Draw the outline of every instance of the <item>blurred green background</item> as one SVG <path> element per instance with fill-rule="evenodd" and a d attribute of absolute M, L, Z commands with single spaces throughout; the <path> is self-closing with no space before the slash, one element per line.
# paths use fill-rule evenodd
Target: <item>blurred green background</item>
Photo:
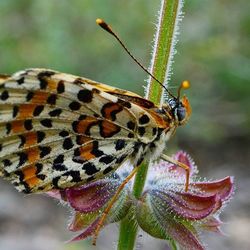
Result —
<path fill-rule="evenodd" d="M 250 148 L 250 57 L 250 13 L 250 0 L 222 0 L 218 1 L 204 0 L 188 0 L 184 8 L 185 16 L 180 28 L 180 33 L 170 87 L 174 92 L 183 79 L 191 80 L 192 88 L 186 92 L 192 104 L 193 112 L 191 119 L 187 126 L 179 129 L 175 137 L 169 144 L 169 153 L 173 152 L 180 148 L 190 153 L 198 164 L 201 174 L 210 178 L 221 178 L 227 175 L 232 175 L 236 177 L 237 190 L 234 199 L 225 212 L 223 219 L 229 223 L 223 228 L 229 236 L 224 238 L 208 235 L 203 239 L 209 244 L 208 249 L 249 249 L 250 243 L 249 237 L 250 223 L 249 213 L 250 205 L 250 180 L 249 176 Z M 82 76 L 132 91 L 144 95 L 143 86 L 147 77 L 131 60 L 112 37 L 95 25 L 95 18 L 101 17 L 111 24 L 137 58 L 147 66 L 150 61 L 158 9 L 160 4 L 160 0 L 108 0 L 104 1 L 92 0 L 42 0 L 0 0 L 0 72 L 10 74 L 22 69 L 32 67 L 43 67 Z M 1 180 L 0 205 L 0 249 L 22 250 L 91 249 L 88 243 L 65 245 L 64 241 L 70 238 L 66 228 L 68 213 L 67 209 L 56 205 L 54 201 L 40 196 L 31 196 L 27 197 L 14 191 L 12 187 Z M 118 231 L 117 226 L 111 226 L 100 236 L 100 244 L 94 249 L 109 249 L 114 246 Z M 139 241 L 142 249 L 166 249 L 164 243 L 144 235 Z"/>

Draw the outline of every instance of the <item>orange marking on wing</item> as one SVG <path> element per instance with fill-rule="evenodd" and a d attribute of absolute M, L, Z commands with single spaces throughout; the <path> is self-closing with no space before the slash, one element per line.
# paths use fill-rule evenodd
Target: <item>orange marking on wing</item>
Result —
<path fill-rule="evenodd" d="M 96 118 L 92 117 L 88 117 L 85 119 L 80 121 L 77 126 L 77 132 L 82 134 L 86 134 L 85 133 L 90 126 L 95 125 L 99 122 L 98 121 Z"/>
<path fill-rule="evenodd" d="M 84 136 L 79 136 L 77 143 L 81 145 L 82 144 L 84 144 L 92 140 L 91 138 Z"/>
<path fill-rule="evenodd" d="M 14 133 L 20 133 L 26 131 L 24 127 L 24 121 L 20 121 L 16 120 L 18 121 L 13 121 L 11 124 L 11 132 Z"/>
<path fill-rule="evenodd" d="M 169 122 L 165 120 L 153 110 L 147 110 L 148 114 L 149 112 L 150 114 L 154 119 L 157 124 L 157 127 L 162 128 L 168 128 L 169 126 Z"/>
<path fill-rule="evenodd" d="M 116 112 L 114 113 L 122 111 L 124 109 L 121 107 L 122 106 L 116 103 L 113 103 L 107 106 L 105 106 L 105 108 L 101 111 L 103 112 L 103 116 L 108 119 L 112 120 L 112 112 Z"/>
<path fill-rule="evenodd" d="M 28 162 L 31 164 L 35 162 L 40 159 L 40 150 L 37 148 L 34 148 L 30 149 L 26 151 L 28 158 Z"/>
<path fill-rule="evenodd" d="M 21 104 L 19 107 L 18 117 L 16 118 L 23 119 L 29 118 L 33 117 L 33 112 L 36 106 L 37 105 L 29 104 L 30 105 L 25 104 Z"/>
<path fill-rule="evenodd" d="M 26 134 L 25 137 L 25 142 L 24 147 L 28 147 L 33 145 L 37 143 L 37 133 L 35 132 L 30 132 Z"/>
<path fill-rule="evenodd" d="M 110 137 L 119 132 L 120 131 L 120 127 L 119 127 L 115 124 L 111 122 L 104 120 L 103 122 L 102 120 L 101 127 L 101 134 L 105 137 Z"/>
<path fill-rule="evenodd" d="M 31 188 L 37 185 L 41 180 L 37 177 L 36 178 L 36 174 L 37 168 L 33 165 L 27 167 L 22 170 L 24 176 L 24 180 L 29 186 Z"/>
<path fill-rule="evenodd" d="M 54 92 L 57 90 L 58 81 L 47 78 L 46 79 L 46 80 L 48 84 L 47 86 L 47 90 Z"/>
<path fill-rule="evenodd" d="M 40 91 L 36 91 L 30 102 L 33 103 L 39 104 L 43 104 L 46 103 L 47 99 L 49 95 L 49 93 L 44 92 Z"/>
<path fill-rule="evenodd" d="M 83 160 L 87 160 L 87 161 L 92 159 L 95 158 L 95 154 L 94 156 L 91 152 L 93 148 L 93 143 L 90 143 L 86 145 L 81 147 L 80 147 L 79 151 L 80 149 L 80 156 Z"/>

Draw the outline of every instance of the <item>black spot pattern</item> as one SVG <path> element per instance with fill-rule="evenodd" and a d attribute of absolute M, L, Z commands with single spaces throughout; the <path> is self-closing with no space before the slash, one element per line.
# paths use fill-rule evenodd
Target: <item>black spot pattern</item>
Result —
<path fill-rule="evenodd" d="M 62 80 L 58 82 L 57 89 L 57 93 L 60 94 L 64 92 L 65 90 L 64 82 Z"/>
<path fill-rule="evenodd" d="M 17 115 L 19 111 L 19 110 L 18 106 L 14 106 L 13 109 L 13 117 L 14 119 Z"/>
<path fill-rule="evenodd" d="M 71 170 L 69 171 L 68 171 L 62 175 L 65 176 L 71 176 L 72 178 L 71 182 L 76 182 L 76 183 L 81 181 L 82 180 L 80 176 L 80 172 L 79 171 Z"/>
<path fill-rule="evenodd" d="M 145 133 L 145 127 L 138 127 L 138 132 L 140 136 L 143 136 Z"/>
<path fill-rule="evenodd" d="M 54 105 L 56 104 L 57 95 L 55 94 L 51 94 L 47 99 L 47 104 Z"/>
<path fill-rule="evenodd" d="M 128 133 L 128 138 L 134 138 L 134 134 L 132 133 Z"/>
<path fill-rule="evenodd" d="M 67 167 L 63 164 L 53 164 L 52 168 L 53 166 L 53 170 L 54 169 L 57 171 L 63 171 L 67 170 Z"/>
<path fill-rule="evenodd" d="M 7 123 L 6 126 L 6 132 L 8 135 L 11 131 L 11 123 Z"/>
<path fill-rule="evenodd" d="M 42 71 L 44 72 L 40 72 L 37 76 L 38 80 L 39 78 L 40 84 L 40 88 L 42 89 L 46 89 L 48 84 L 47 79 L 45 78 L 50 77 L 56 73 L 52 71 Z"/>
<path fill-rule="evenodd" d="M 62 111 L 60 108 L 56 108 L 58 109 L 55 109 L 49 112 L 49 115 L 52 117 L 61 116 L 59 115 L 63 112 Z"/>
<path fill-rule="evenodd" d="M 110 155 L 105 155 L 107 156 L 102 156 L 99 160 L 99 162 L 107 164 L 111 163 L 115 158 L 114 157 Z"/>
<path fill-rule="evenodd" d="M 9 159 L 5 159 L 2 161 L 4 166 L 7 167 L 11 165 L 12 164 L 10 160 Z"/>
<path fill-rule="evenodd" d="M 36 169 L 36 174 L 38 174 L 42 171 L 43 167 L 43 164 L 39 163 L 37 163 L 35 164 L 37 171 Z"/>
<path fill-rule="evenodd" d="M 62 131 L 58 134 L 62 137 L 65 137 L 69 135 L 69 132 L 68 132 L 64 130 Z"/>
<path fill-rule="evenodd" d="M 1 95 L 1 100 L 5 101 L 6 100 L 9 98 L 9 94 L 7 90 L 4 90 Z"/>
<path fill-rule="evenodd" d="M 32 120 L 28 119 L 29 120 L 25 120 L 24 123 L 24 128 L 29 131 L 30 130 L 32 130 L 33 129 Z"/>
<path fill-rule="evenodd" d="M 45 133 L 42 131 L 37 131 L 37 141 L 38 143 L 42 142 L 45 137 Z"/>
<path fill-rule="evenodd" d="M 104 154 L 103 151 L 102 151 L 98 149 L 99 145 L 98 146 L 98 141 L 93 141 L 93 147 L 91 153 L 92 154 L 96 156 L 97 157 L 99 157 L 103 155 Z"/>
<path fill-rule="evenodd" d="M 18 166 L 22 166 L 28 159 L 28 157 L 26 153 L 24 152 L 20 152 L 22 153 L 18 153 L 19 158 L 19 162 Z"/>
<path fill-rule="evenodd" d="M 74 145 L 71 139 L 70 138 L 66 138 L 63 143 L 63 149 L 67 150 L 71 149 Z"/>
<path fill-rule="evenodd" d="M 127 124 L 127 127 L 132 130 L 134 130 L 135 126 L 135 123 L 131 121 L 130 120 Z"/>
<path fill-rule="evenodd" d="M 74 111 L 79 110 L 81 106 L 81 104 L 79 102 L 75 101 L 74 101 L 69 104 L 69 108 Z"/>
<path fill-rule="evenodd" d="M 23 76 L 22 78 L 18 79 L 17 82 L 19 85 L 23 84 L 25 79 Z"/>
<path fill-rule="evenodd" d="M 78 119 L 78 120 L 82 120 L 86 119 L 87 116 L 85 115 L 80 115 Z"/>
<path fill-rule="evenodd" d="M 118 103 L 122 105 L 122 106 L 127 108 L 131 108 L 131 103 L 127 101 L 121 100 L 123 99 L 118 98 L 117 104 Z"/>
<path fill-rule="evenodd" d="M 146 124 L 150 121 L 149 117 L 145 114 L 143 115 L 139 118 L 139 122 L 141 125 Z"/>
<path fill-rule="evenodd" d="M 25 136 L 21 135 L 19 135 L 19 137 L 21 141 L 20 146 L 19 144 L 19 148 L 23 147 L 26 141 L 26 140 Z"/>
<path fill-rule="evenodd" d="M 88 175 L 92 175 L 98 172 L 100 170 L 98 169 L 97 169 L 93 163 L 87 162 L 87 163 L 83 165 L 82 169 L 86 171 L 84 172 Z"/>
<path fill-rule="evenodd" d="M 49 154 L 51 152 L 51 148 L 47 146 L 41 146 L 39 147 L 40 153 L 40 157 L 42 158 Z"/>
<path fill-rule="evenodd" d="M 58 176 L 52 179 L 52 181 L 53 186 L 56 190 L 57 189 L 61 188 L 58 186 L 59 179 L 60 181 L 60 176 Z"/>
<path fill-rule="evenodd" d="M 38 174 L 37 176 L 36 174 L 36 177 L 42 180 L 45 180 L 46 176 L 47 175 L 42 174 Z"/>
<path fill-rule="evenodd" d="M 40 105 L 36 106 L 33 112 L 33 116 L 39 116 L 44 109 L 44 106 L 43 105 Z"/>
<path fill-rule="evenodd" d="M 43 127 L 51 128 L 52 126 L 52 121 L 49 119 L 44 119 L 40 121 L 41 125 L 45 126 Z"/>
<path fill-rule="evenodd" d="M 78 121 L 75 121 L 72 123 L 72 127 L 73 131 L 77 133 L 78 131 Z"/>
<path fill-rule="evenodd" d="M 34 94 L 34 92 L 30 92 L 32 91 L 28 92 L 27 96 L 26 97 L 26 101 L 28 102 L 33 98 Z"/>
<path fill-rule="evenodd" d="M 64 155 L 58 155 L 53 162 L 55 164 L 60 164 L 64 162 Z"/>
<path fill-rule="evenodd" d="M 115 142 L 115 148 L 118 152 L 118 150 L 122 150 L 125 146 L 125 140 L 119 139 L 116 141 Z"/>
<path fill-rule="evenodd" d="M 90 103 L 92 101 L 93 95 L 92 91 L 91 91 L 87 89 L 84 89 L 79 91 L 77 96 L 80 101 L 86 103 Z"/>

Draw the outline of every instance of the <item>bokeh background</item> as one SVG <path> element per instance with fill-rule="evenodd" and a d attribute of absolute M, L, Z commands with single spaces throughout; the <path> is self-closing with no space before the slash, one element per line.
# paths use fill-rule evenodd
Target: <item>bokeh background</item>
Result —
<path fill-rule="evenodd" d="M 250 14 L 250 0 L 222 0 L 218 1 L 204 0 L 188 0 L 184 9 L 186 14 L 181 26 L 179 40 L 170 86 L 173 92 L 184 78 L 191 81 L 192 87 L 187 93 L 193 108 L 192 118 L 187 126 L 179 129 L 175 137 L 169 144 L 169 154 L 180 148 L 190 153 L 200 168 L 201 175 L 210 179 L 221 178 L 228 175 L 234 175 L 236 186 L 235 197 L 223 213 L 222 220 L 227 222 L 223 228 L 227 236 L 223 237 L 207 234 L 203 237 L 209 249 L 250 249 L 250 191 L 250 142 L 250 70 Z M 0 0 L 0 72 L 9 74 L 28 67 L 44 67 L 83 76 L 118 87 L 127 89 L 143 95 L 143 86 L 147 77 L 128 57 L 111 36 L 101 30 L 94 22 L 97 17 L 103 18 L 111 24 L 134 54 L 147 66 L 150 62 L 152 43 L 160 0 L 108 0 L 104 1 L 92 0 L 42 0 Z M 93 249 L 88 242 L 69 244 L 63 243 L 72 237 L 66 228 L 70 213 L 68 209 L 59 205 L 53 200 L 41 195 L 25 196 L 16 192 L 13 187 L 0 179 L 0 250 L 66 250 Z M 115 248 L 118 232 L 118 225 L 111 225 L 101 235 L 96 250 Z M 165 243 L 142 234 L 138 242 L 138 249 L 166 249 Z"/>

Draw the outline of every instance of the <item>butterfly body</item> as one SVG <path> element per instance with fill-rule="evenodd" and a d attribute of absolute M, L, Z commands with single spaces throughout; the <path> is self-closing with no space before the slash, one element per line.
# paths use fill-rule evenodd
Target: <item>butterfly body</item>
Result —
<path fill-rule="evenodd" d="M 160 156 L 167 142 L 178 126 L 186 120 L 189 106 L 187 99 L 181 102 L 173 99 L 161 107 L 131 92 L 114 88 L 88 79 L 45 69 L 29 69 L 15 73 L 13 76 L 0 75 L 0 175 L 14 184 L 18 190 L 27 193 L 43 192 L 53 189 L 61 189 L 79 185 L 101 178 L 114 171 L 124 162 L 129 160 L 135 167 L 145 158 L 155 159 Z"/>

